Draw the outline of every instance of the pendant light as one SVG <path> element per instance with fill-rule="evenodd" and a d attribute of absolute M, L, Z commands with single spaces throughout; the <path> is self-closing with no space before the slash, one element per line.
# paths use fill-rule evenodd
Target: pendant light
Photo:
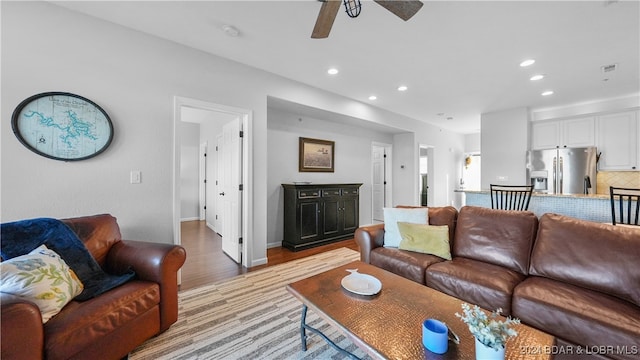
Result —
<path fill-rule="evenodd" d="M 360 14 L 361 10 L 361 4 L 360 0 L 343 0 L 346 12 L 347 13 L 349 17 L 354 18 L 358 16 Z"/>

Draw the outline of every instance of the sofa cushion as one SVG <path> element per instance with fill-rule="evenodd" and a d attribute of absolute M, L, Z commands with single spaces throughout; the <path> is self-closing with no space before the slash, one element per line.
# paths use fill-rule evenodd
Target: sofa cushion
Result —
<path fill-rule="evenodd" d="M 107 256 L 110 249 L 113 245 L 121 240 L 121 235 L 118 223 L 116 218 L 108 214 L 95 215 L 72 218 L 61 221 L 74 231 L 97 262 L 104 270 L 109 271 L 105 266 Z"/>
<path fill-rule="evenodd" d="M 379 247 L 373 249 L 370 254 L 370 264 L 386 270 L 424 285 L 425 283 L 425 269 L 432 264 L 444 261 L 442 258 L 429 254 L 408 251 L 392 248 Z"/>
<path fill-rule="evenodd" d="M 21 297 L 36 304 L 40 310 L 43 324 L 54 316 L 71 300 L 82 292 L 83 286 L 73 271 L 59 255 L 42 244 L 28 254 L 12 258 L 0 263 L 0 291 L 6 293 Z"/>
<path fill-rule="evenodd" d="M 449 230 L 447 225 L 441 226 L 436 226 L 425 224 L 416 224 L 401 222 L 397 223 L 402 239 L 399 245 L 399 249 L 435 255 L 444 259 L 451 260 L 451 256 L 449 240 Z"/>
<path fill-rule="evenodd" d="M 384 246 L 397 248 L 401 242 L 401 237 L 397 223 L 400 222 L 405 222 L 419 224 L 428 224 L 428 208 L 384 208 L 384 227 L 385 231 L 384 236 Z"/>
<path fill-rule="evenodd" d="M 511 302 L 513 290 L 517 284 L 525 279 L 524 274 L 499 266 L 470 259 L 457 257 L 452 260 L 433 264 L 426 269 L 426 285 L 434 289 L 489 310 L 503 309 L 503 315 L 509 315 L 511 311 Z"/>
<path fill-rule="evenodd" d="M 530 274 L 570 283 L 615 296 L 633 302 L 640 307 L 640 267 L 638 263 L 640 256 L 640 231 L 611 225 L 586 221 L 555 214 L 546 214 L 541 217 L 538 235 L 532 252 Z"/>
<path fill-rule="evenodd" d="M 640 309 L 629 302 L 604 294 L 546 278 L 531 276 L 514 288 L 512 315 L 521 319 L 524 323 L 545 331 L 570 342 L 584 346 L 611 346 L 617 351 L 608 351 L 606 355 L 620 359 L 636 359 L 638 349 L 640 349 Z M 632 352 L 635 346 L 636 352 Z"/>
<path fill-rule="evenodd" d="M 458 212 L 456 208 L 452 206 L 446 206 L 442 207 L 428 207 L 428 224 L 433 225 L 447 225 L 449 228 L 449 237 L 450 241 L 454 238 L 456 225 L 457 222 Z M 418 208 L 415 206 L 410 206 L 400 205 L 396 208 Z"/>
<path fill-rule="evenodd" d="M 44 325 L 45 337 L 45 351 L 46 357 L 52 359 L 69 358 L 107 337 L 116 330 L 129 327 L 131 323 L 137 322 L 147 311 L 159 311 L 160 291 L 158 284 L 144 281 L 133 280 L 90 300 L 82 302 L 72 301 L 56 316 Z M 147 325 L 150 334 L 159 333 L 159 313 Z"/>
<path fill-rule="evenodd" d="M 535 238 L 539 219 L 530 211 L 515 211 L 499 210 L 469 206 L 465 206 L 459 212 L 453 248 L 453 257 L 463 257 L 501 266 L 525 275 L 528 273 L 530 252 Z"/>

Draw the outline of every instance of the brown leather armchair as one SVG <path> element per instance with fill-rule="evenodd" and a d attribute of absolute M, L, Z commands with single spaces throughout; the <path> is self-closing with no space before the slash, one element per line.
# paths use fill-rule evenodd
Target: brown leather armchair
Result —
<path fill-rule="evenodd" d="M 1 359 L 120 359 L 148 339 L 166 330 L 177 320 L 178 308 L 178 296 L 177 272 L 185 262 L 186 254 L 185 249 L 177 245 L 123 240 L 115 217 L 106 214 L 63 220 L 80 238 L 101 267 L 107 272 L 117 274 L 122 273 L 131 268 L 137 273 L 135 279 L 84 302 L 72 301 L 44 325 L 37 306 L 29 301 L 7 294 L 0 294 L 1 310 Z"/>

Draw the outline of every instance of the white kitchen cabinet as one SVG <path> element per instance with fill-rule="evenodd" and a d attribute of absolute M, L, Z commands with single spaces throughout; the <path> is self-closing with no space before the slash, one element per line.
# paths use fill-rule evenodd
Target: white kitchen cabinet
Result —
<path fill-rule="evenodd" d="M 602 154 L 599 161 L 599 170 L 636 170 L 640 169 L 638 162 L 639 131 L 638 126 L 638 111 L 622 112 L 602 115 L 597 117 L 597 134 L 596 145 Z"/>
<path fill-rule="evenodd" d="M 547 149 L 554 148 L 558 146 L 560 142 L 560 121 L 545 121 L 543 122 L 536 122 L 532 123 L 532 149 L 534 150 Z"/>
<path fill-rule="evenodd" d="M 586 117 L 547 121 L 532 122 L 531 148 L 534 150 L 547 149 L 559 147 L 580 147 L 595 146 L 595 121 L 594 116 Z"/>
<path fill-rule="evenodd" d="M 594 117 L 586 117 L 584 118 L 578 118 L 562 120 L 562 147 L 582 147 L 595 146 L 595 121 Z"/>

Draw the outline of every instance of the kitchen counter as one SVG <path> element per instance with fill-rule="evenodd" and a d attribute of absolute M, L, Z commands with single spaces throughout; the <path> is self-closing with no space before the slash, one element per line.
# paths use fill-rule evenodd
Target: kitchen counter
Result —
<path fill-rule="evenodd" d="M 556 213 L 590 221 L 610 223 L 612 221 L 611 212 L 611 206 L 609 195 L 601 194 L 549 194 L 533 193 L 530 202 L 529 209 L 539 217 L 546 213 Z M 486 207 L 491 208 L 491 199 L 489 190 L 471 190 L 459 189 L 455 192 L 460 192 L 464 194 L 462 203 L 465 205 Z"/>
<path fill-rule="evenodd" d="M 565 197 L 582 198 L 605 199 L 609 200 L 609 194 L 558 194 L 536 193 L 532 193 L 532 197 Z M 475 190 L 457 189 L 453 192 L 471 193 L 484 194 L 489 194 L 491 190 Z"/>

